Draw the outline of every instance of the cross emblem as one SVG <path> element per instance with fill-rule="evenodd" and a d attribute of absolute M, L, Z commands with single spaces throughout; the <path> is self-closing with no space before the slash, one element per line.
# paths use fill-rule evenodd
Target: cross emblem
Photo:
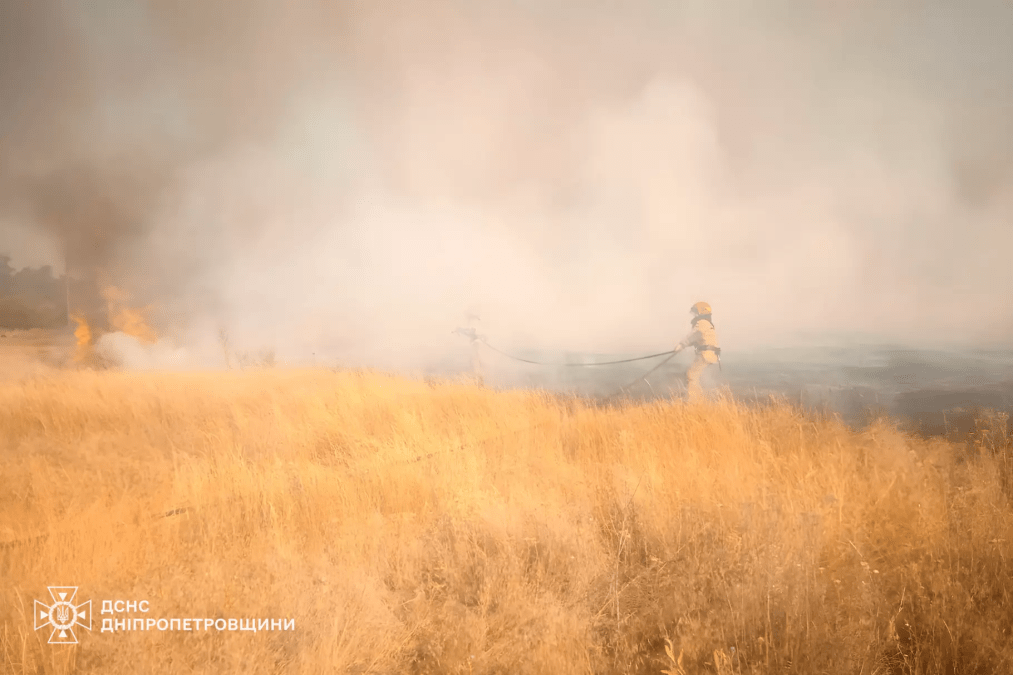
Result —
<path fill-rule="evenodd" d="M 78 625 L 91 630 L 91 600 L 76 606 L 73 603 L 78 587 L 48 587 L 53 603 L 50 607 L 35 599 L 35 631 L 47 626 L 53 626 L 53 631 L 47 643 L 52 644 L 78 644 L 73 628 Z"/>

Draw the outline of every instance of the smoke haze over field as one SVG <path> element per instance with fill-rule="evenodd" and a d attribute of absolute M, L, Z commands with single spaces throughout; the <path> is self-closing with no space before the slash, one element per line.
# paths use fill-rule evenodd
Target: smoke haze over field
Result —
<path fill-rule="evenodd" d="M 220 325 L 240 349 L 276 348 L 279 359 L 334 356 L 348 363 L 414 368 L 462 346 L 450 333 L 475 306 L 491 339 L 503 344 L 608 352 L 664 349 L 684 335 L 690 303 L 708 300 L 728 351 L 795 340 L 810 333 L 860 333 L 915 345 L 930 341 L 991 342 L 1013 336 L 1013 264 L 1013 9 L 1005 2 L 764 3 L 762 9 L 732 2 L 534 2 L 422 0 L 397 3 L 251 2 L 234 3 L 42 1 L 0 7 L 0 242 L 22 265 L 49 264 L 87 275 L 100 269 L 158 312 L 153 321 L 196 353 L 216 350 Z"/>

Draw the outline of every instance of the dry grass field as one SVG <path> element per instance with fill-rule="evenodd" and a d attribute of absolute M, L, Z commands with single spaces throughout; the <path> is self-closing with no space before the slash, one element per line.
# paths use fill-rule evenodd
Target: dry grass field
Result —
<path fill-rule="evenodd" d="M 1011 453 L 1009 438 L 985 420 L 971 447 L 915 439 L 882 422 L 857 433 L 834 420 L 807 418 L 785 404 L 751 408 L 728 400 L 697 406 L 668 402 L 609 407 L 532 392 L 498 392 L 459 382 L 423 382 L 375 373 L 272 369 L 202 374 L 54 371 L 0 382 L 0 673 L 141 673 L 720 673 L 1013 673 Z M 34 629 L 33 602 L 50 602 L 47 586 L 78 586 L 78 601 L 92 600 L 92 628 L 76 628 L 79 645 L 47 645 L 51 628 Z M 101 631 L 103 601 L 147 601 L 149 610 L 127 618 L 200 619 L 199 629 Z M 292 630 L 205 630 L 205 619 L 294 620 Z"/>

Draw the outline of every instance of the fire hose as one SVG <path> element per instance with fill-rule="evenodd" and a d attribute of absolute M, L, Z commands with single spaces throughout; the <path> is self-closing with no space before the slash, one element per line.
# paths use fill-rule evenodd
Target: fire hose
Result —
<path fill-rule="evenodd" d="M 619 364 L 627 363 L 656 358 L 660 356 L 674 356 L 677 352 L 674 350 L 638 357 L 626 359 L 592 363 L 552 363 L 535 361 L 521 358 L 500 350 L 492 346 L 481 336 L 474 338 L 493 351 L 514 360 L 526 363 L 537 365 L 564 367 L 588 367 Z"/>
<path fill-rule="evenodd" d="M 629 363 L 657 358 L 663 356 L 667 357 L 648 371 L 620 389 L 608 395 L 607 399 L 616 396 L 639 382 L 644 380 L 663 366 L 677 354 L 682 349 L 678 349 L 637 357 L 591 363 L 574 363 L 570 362 L 558 363 L 545 362 L 522 358 L 499 349 L 490 344 L 483 336 L 478 334 L 474 328 L 459 328 L 453 332 L 470 339 L 473 344 L 482 344 L 490 350 L 515 361 L 536 365 L 556 367 L 591 367 Z"/>
<path fill-rule="evenodd" d="M 633 381 L 611 394 L 609 394 L 607 398 L 611 398 L 621 393 L 641 381 L 646 381 L 646 378 L 652 374 L 664 365 L 679 352 L 673 351 L 668 354 L 668 357 L 655 366 L 650 370 Z"/>
<path fill-rule="evenodd" d="M 643 381 L 673 358 L 681 350 L 675 350 L 626 359 L 591 363 L 549 363 L 520 358 L 500 350 L 492 346 L 483 338 L 477 335 L 473 338 L 491 350 L 511 359 L 530 364 L 563 367 L 589 367 L 630 363 L 665 356 L 667 357 L 648 371 L 620 389 L 606 396 L 606 398 L 612 398 L 620 394 L 639 382 Z"/>

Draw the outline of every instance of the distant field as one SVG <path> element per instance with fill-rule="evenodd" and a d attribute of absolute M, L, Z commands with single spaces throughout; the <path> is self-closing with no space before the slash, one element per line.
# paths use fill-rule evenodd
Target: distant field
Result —
<path fill-rule="evenodd" d="M 810 419 L 784 404 L 752 407 L 725 401 L 697 407 L 667 401 L 609 408 L 531 392 L 498 392 L 458 383 L 426 383 L 367 373 L 276 369 L 199 375 L 58 371 L 40 378 L 0 380 L 0 579 L 0 672 L 18 674 L 181 672 L 308 673 L 991 673 L 1012 672 L 1010 578 L 1013 555 L 1013 452 L 1001 420 L 982 419 L 969 447 L 908 436 L 883 423 L 857 433 L 835 421 Z M 79 646 L 47 645 L 50 629 L 34 630 L 33 600 L 50 601 L 46 586 L 79 586 L 79 601 L 93 599 L 93 629 L 78 628 Z M 200 630 L 102 632 L 101 600 L 148 601 L 150 610 L 128 618 L 201 618 Z M 293 629 L 256 632 L 204 629 L 204 618 L 294 621 Z"/>
<path fill-rule="evenodd" d="M 69 329 L 56 331 L 40 329 L 18 331 L 0 329 L 0 382 L 12 378 L 17 378 L 30 374 L 45 372 L 55 367 L 61 367 L 70 364 L 74 353 L 75 340 Z"/>
<path fill-rule="evenodd" d="M 956 349 L 931 351 L 881 345 L 728 351 L 713 385 L 742 402 L 767 401 L 773 395 L 812 410 L 833 412 L 858 429 L 881 414 L 902 422 L 907 430 L 964 440 L 981 410 L 1013 412 L 1013 351 Z M 685 372 L 692 355 L 682 354 L 653 371 L 646 381 L 638 379 L 661 362 L 662 358 L 607 367 L 557 368 L 521 363 L 487 350 L 482 352 L 487 385 L 497 389 L 541 389 L 610 401 L 629 400 L 647 402 L 685 394 Z M 0 331 L 0 381 L 75 365 L 75 337 L 69 328 L 60 330 Z M 467 348 L 429 373 L 450 378 L 470 368 L 470 353 Z M 559 363 L 582 357 L 588 362 L 613 359 L 618 355 L 541 354 L 521 351 L 522 357 Z M 231 363 L 235 368 L 244 361 L 241 355 L 233 355 Z M 329 365 L 341 366 L 336 358 Z"/>

